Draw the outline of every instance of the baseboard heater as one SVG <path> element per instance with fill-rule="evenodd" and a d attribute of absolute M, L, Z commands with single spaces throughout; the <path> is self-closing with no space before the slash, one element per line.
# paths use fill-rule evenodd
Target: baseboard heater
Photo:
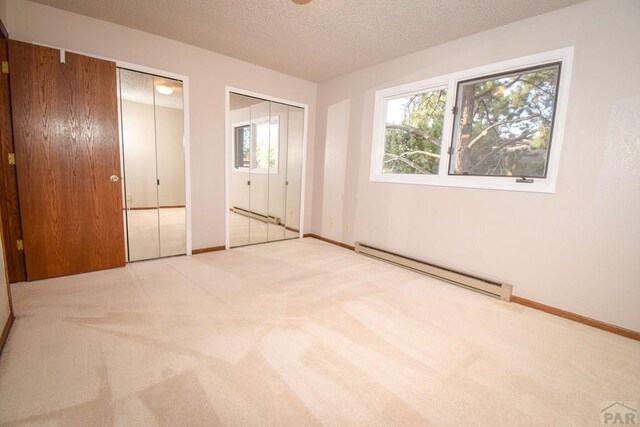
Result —
<path fill-rule="evenodd" d="M 505 301 L 510 301 L 513 287 L 512 285 L 498 282 L 482 278 L 462 272 L 443 267 L 393 253 L 356 242 L 355 247 L 356 252 L 379 259 L 420 272 L 433 277 L 486 294 L 492 296 L 497 297 Z"/>
<path fill-rule="evenodd" d="M 269 223 L 272 223 L 276 225 L 281 225 L 281 221 L 279 217 L 272 216 L 266 215 L 248 210 L 236 207 L 232 207 L 230 210 L 235 213 L 248 217 Z"/>

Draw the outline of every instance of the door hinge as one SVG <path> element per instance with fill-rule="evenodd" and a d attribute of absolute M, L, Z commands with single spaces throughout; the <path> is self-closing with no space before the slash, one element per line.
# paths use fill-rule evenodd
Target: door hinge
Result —
<path fill-rule="evenodd" d="M 23 251 L 24 249 L 24 245 L 23 240 L 19 239 L 21 240 L 17 240 L 17 250 L 19 251 Z"/>
<path fill-rule="evenodd" d="M 9 74 L 9 65 L 8 61 L 2 61 L 2 73 L 7 74 Z"/>
<path fill-rule="evenodd" d="M 8 153 L 8 164 L 10 165 L 14 165 L 16 164 L 16 160 L 15 153 Z"/>
<path fill-rule="evenodd" d="M 458 113 L 458 107 L 456 106 L 454 106 L 451 111 L 452 111 L 452 114 L 455 115 Z"/>
<path fill-rule="evenodd" d="M 449 146 L 448 148 L 447 146 L 447 153 L 448 155 L 452 155 L 453 153 L 453 147 Z"/>

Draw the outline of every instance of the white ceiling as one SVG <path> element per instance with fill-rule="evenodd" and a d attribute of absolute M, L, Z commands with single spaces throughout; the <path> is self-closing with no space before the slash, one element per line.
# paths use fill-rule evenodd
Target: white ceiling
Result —
<path fill-rule="evenodd" d="M 321 81 L 400 56 L 478 32 L 577 3 L 584 0 L 314 0 L 305 5 L 299 5 L 290 0 L 74 0 L 33 0 L 36 2 L 112 22 L 194 45 L 312 81 Z"/>

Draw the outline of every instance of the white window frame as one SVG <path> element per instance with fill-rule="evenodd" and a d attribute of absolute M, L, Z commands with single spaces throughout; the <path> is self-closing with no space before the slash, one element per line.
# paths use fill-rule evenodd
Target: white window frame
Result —
<path fill-rule="evenodd" d="M 232 136 L 232 160 L 231 169 L 235 172 L 279 175 L 280 155 L 280 130 L 279 117 L 275 116 L 270 118 L 266 117 L 262 119 L 247 121 L 234 122 L 231 126 Z M 278 159 L 276 167 L 272 168 L 259 168 L 255 167 L 255 153 L 257 142 L 255 138 L 257 125 L 269 124 L 270 128 L 273 124 L 276 124 L 278 128 L 277 142 L 278 148 Z M 236 139 L 236 128 L 250 126 L 251 133 L 250 148 L 250 167 L 236 167 L 236 153 L 235 149 Z"/>
<path fill-rule="evenodd" d="M 370 181 L 379 182 L 445 186 L 531 192 L 555 193 L 564 130 L 573 59 L 574 47 L 560 49 L 513 59 L 432 78 L 376 91 L 374 112 L 370 175 Z M 451 145 L 454 122 L 453 108 L 457 89 L 460 82 L 501 73 L 506 73 L 519 69 L 540 66 L 560 61 L 561 67 L 557 90 L 555 113 L 548 157 L 546 178 L 534 178 L 532 183 L 516 183 L 517 177 L 470 176 L 462 175 L 449 175 L 449 168 L 451 157 L 447 150 Z M 387 111 L 387 100 L 446 88 L 447 92 L 438 175 L 382 173 L 385 150 L 385 130 Z"/>

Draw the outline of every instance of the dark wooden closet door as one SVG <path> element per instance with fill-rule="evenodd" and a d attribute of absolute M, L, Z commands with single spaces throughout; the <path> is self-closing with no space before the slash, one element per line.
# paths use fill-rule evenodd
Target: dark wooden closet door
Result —
<path fill-rule="evenodd" d="M 11 98 L 19 193 L 27 275 L 28 280 L 33 280 L 105 269 L 124 265 L 124 235 L 122 211 L 121 184 L 109 177 L 120 177 L 120 172 L 116 94 L 116 72 L 114 63 L 67 52 L 63 64 L 58 50 L 10 40 L 9 46 Z"/>
<path fill-rule="evenodd" d="M 10 284 L 26 280 L 26 274 L 23 251 L 18 249 L 18 241 L 23 239 L 20 221 L 16 170 L 15 166 L 9 163 L 9 156 L 15 153 L 12 130 L 10 97 L 9 80 L 9 74 L 2 72 L 0 76 L 0 193 L 0 214 L 2 218 L 2 224 L 4 251 L 6 257 L 7 273 Z M 0 59 L 8 62 L 8 41 L 0 38 Z"/>

